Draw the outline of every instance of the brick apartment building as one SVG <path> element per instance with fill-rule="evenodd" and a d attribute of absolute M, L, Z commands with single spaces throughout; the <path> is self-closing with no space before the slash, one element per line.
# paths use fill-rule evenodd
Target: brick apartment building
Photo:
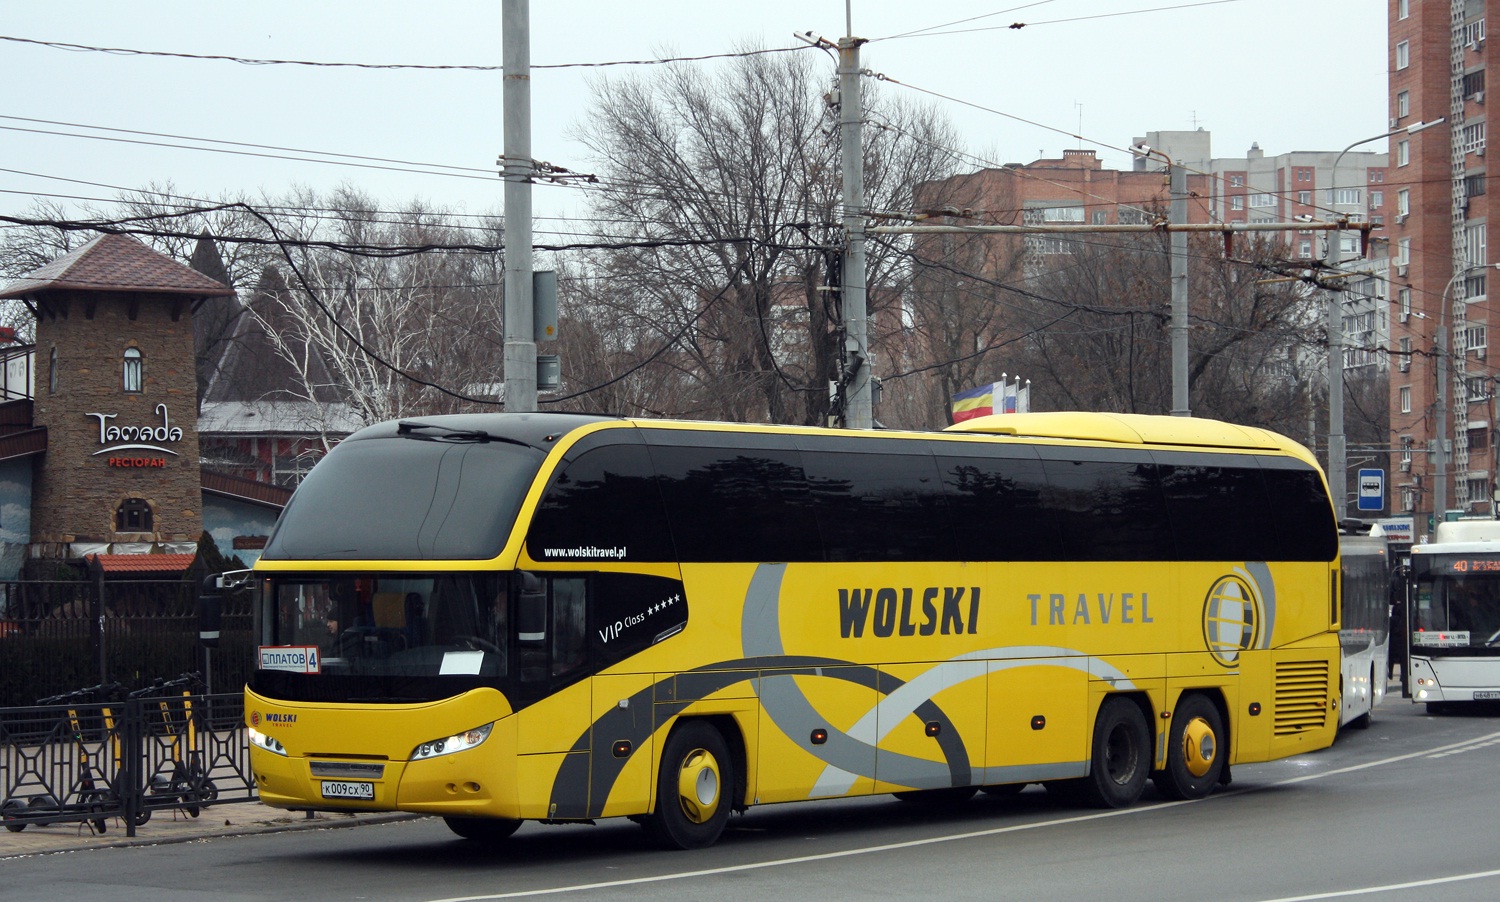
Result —
<path fill-rule="evenodd" d="M 1485 71 L 1496 50 L 1486 41 L 1487 13 L 1500 8 L 1500 0 L 1388 0 L 1390 129 L 1441 121 L 1440 126 L 1392 138 L 1392 162 L 1387 191 L 1398 195 L 1395 213 L 1385 222 L 1392 252 L 1392 335 L 1391 422 L 1395 452 L 1392 468 L 1392 508 L 1417 515 L 1416 534 L 1428 533 L 1429 518 L 1442 511 L 1493 516 L 1496 512 L 1495 390 L 1497 370 L 1488 353 L 1488 329 L 1495 316 L 1486 268 L 1496 260 L 1488 248 L 1490 197 L 1487 193 L 1486 124 L 1488 107 Z M 1444 461 L 1435 454 L 1440 436 L 1452 448 Z M 1444 370 L 1443 392 L 1439 394 L 1439 372 Z"/>
<path fill-rule="evenodd" d="M 1388 154 L 1359 151 L 1294 151 L 1269 156 L 1255 145 L 1242 157 L 1214 157 L 1209 131 L 1152 131 L 1132 142 L 1152 149 L 1135 157 L 1131 171 L 1106 170 L 1092 150 L 1068 150 L 1060 157 L 984 170 L 918 186 L 915 207 L 945 224 L 1105 225 L 1150 223 L 1168 211 L 1167 159 L 1188 169 L 1188 223 L 1289 223 L 1301 218 L 1327 220 L 1338 214 L 1382 226 L 1396 198 L 1387 184 Z M 1386 244 L 1374 240 L 1366 257 L 1358 232 L 1341 233 L 1343 269 L 1351 273 L 1342 302 L 1346 368 L 1371 378 L 1383 377 L 1389 364 L 1383 350 L 1389 340 Z M 917 254 L 925 259 L 951 260 L 958 268 L 999 280 L 1018 280 L 1044 271 L 1068 252 L 1068 236 L 1041 235 L 955 236 L 923 236 L 917 243 Z M 1325 258 L 1326 231 L 1298 230 L 1262 233 L 1285 242 L 1289 260 Z M 938 292 L 940 288 L 919 283 L 917 291 Z"/>

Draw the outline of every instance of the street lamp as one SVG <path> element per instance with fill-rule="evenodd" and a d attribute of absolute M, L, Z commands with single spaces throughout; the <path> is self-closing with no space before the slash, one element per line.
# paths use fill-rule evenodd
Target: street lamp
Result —
<path fill-rule="evenodd" d="M 1436 336 L 1436 359 L 1437 381 L 1435 397 L 1436 415 L 1436 458 L 1434 472 L 1434 526 L 1443 520 L 1447 505 L 1447 484 L 1446 453 L 1448 408 L 1447 403 L 1448 358 L 1447 323 L 1451 291 L 1458 280 L 1472 273 L 1493 267 L 1500 270 L 1500 263 L 1494 264 L 1474 264 L 1461 268 L 1454 273 L 1445 286 L 1441 295 L 1438 325 Z"/>
<path fill-rule="evenodd" d="M 1341 521 L 1346 513 L 1347 465 L 1343 402 L 1343 341 L 1341 296 L 1343 289 L 1341 283 L 1337 289 L 1329 289 L 1327 308 L 1328 359 L 1327 370 L 1329 400 L 1328 477 L 1337 519 Z M 1430 122 L 1419 122 L 1351 143 L 1336 156 L 1330 178 L 1330 205 L 1337 212 L 1338 197 L 1337 192 L 1338 168 L 1344 156 L 1354 147 L 1400 134 L 1411 134 L 1445 122 L 1445 116 Z M 1341 263 L 1342 231 L 1329 232 L 1325 263 L 1330 272 L 1336 271 Z"/>

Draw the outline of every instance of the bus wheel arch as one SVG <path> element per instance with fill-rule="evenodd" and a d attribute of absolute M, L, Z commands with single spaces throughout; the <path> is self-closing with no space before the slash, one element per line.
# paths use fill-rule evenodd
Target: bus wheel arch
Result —
<path fill-rule="evenodd" d="M 709 847 L 719 839 L 732 812 L 737 806 L 736 794 L 743 785 L 743 753 L 736 755 L 717 718 L 690 718 L 680 720 L 673 726 L 664 744 L 658 771 L 655 809 L 640 821 L 653 843 L 666 849 L 691 849 Z M 738 730 L 731 731 L 737 738 Z"/>
<path fill-rule="evenodd" d="M 1193 800 L 1207 797 L 1218 784 L 1227 783 L 1229 744 L 1223 701 L 1219 694 L 1202 691 L 1186 691 L 1178 699 L 1169 721 L 1165 768 L 1152 774 L 1152 780 L 1161 794 L 1172 800 Z"/>
<path fill-rule="evenodd" d="M 1132 692 L 1107 695 L 1101 703 L 1095 721 L 1090 756 L 1090 773 L 1080 784 L 1081 800 L 1094 807 L 1115 809 L 1128 807 L 1138 800 L 1149 777 L 1155 758 L 1149 708 L 1141 697 Z"/>

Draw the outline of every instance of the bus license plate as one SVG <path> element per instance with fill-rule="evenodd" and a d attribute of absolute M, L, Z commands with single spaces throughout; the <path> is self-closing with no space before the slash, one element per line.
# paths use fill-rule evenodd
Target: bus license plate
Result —
<path fill-rule="evenodd" d="M 370 800 L 374 800 L 374 784 L 370 782 L 348 781 L 322 781 L 322 794 L 324 798 L 332 798 Z"/>
<path fill-rule="evenodd" d="M 1475 691 L 1472 697 L 1476 700 L 1500 700 L 1500 691 Z"/>

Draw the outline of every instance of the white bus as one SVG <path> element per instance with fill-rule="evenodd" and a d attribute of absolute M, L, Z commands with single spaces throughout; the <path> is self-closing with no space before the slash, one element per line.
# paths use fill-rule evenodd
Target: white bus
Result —
<path fill-rule="evenodd" d="M 1433 541 L 1412 547 L 1407 627 L 1410 659 L 1408 688 L 1414 701 L 1425 703 L 1429 712 L 1439 713 L 1455 703 L 1500 699 L 1500 520 L 1462 520 L 1438 523 Z"/>
<path fill-rule="evenodd" d="M 1392 583 L 1388 543 L 1380 527 L 1376 526 L 1367 534 L 1345 534 L 1341 536 L 1340 628 L 1342 691 L 1340 726 L 1368 727 L 1373 710 L 1384 699 L 1390 652 L 1390 607 Z"/>

